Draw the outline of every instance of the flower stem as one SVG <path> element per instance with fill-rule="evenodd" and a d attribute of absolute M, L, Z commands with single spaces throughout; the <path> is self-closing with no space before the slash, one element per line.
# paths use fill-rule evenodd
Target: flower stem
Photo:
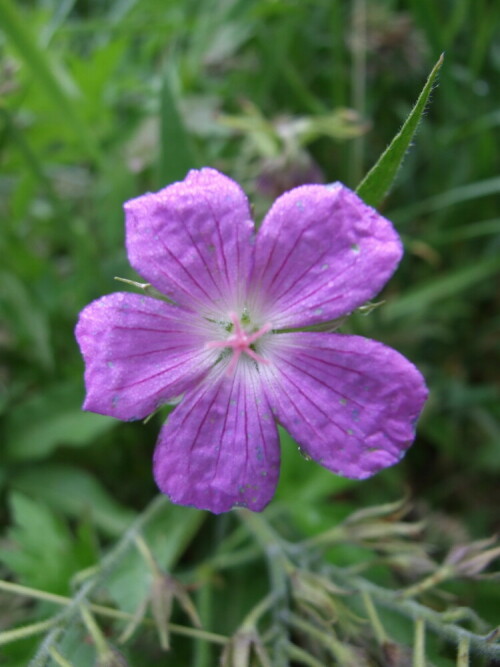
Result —
<path fill-rule="evenodd" d="M 54 618 L 52 618 L 47 620 L 35 623 L 11 630 L 5 631 L 0 633 L 0 645 L 2 645 L 22 639 L 38 634 L 40 634 L 54 627 L 56 623 Z"/>
<path fill-rule="evenodd" d="M 383 646 L 388 640 L 384 629 L 370 595 L 366 590 L 362 590 L 362 595 L 364 606 L 373 629 L 376 640 L 379 646 Z"/>
<path fill-rule="evenodd" d="M 72 603 L 72 598 L 53 594 L 0 580 L 0 590 L 4 590 L 31 598 L 51 602 L 59 605 L 66 606 Z M 225 645 L 229 639 L 222 635 L 178 624 L 168 623 L 169 631 L 175 634 L 186 636 L 221 645 Z M 31 635 L 40 633 L 56 624 L 56 620 L 52 618 L 45 621 L 6 632 L 0 633 L 0 644 L 18 640 Z M 88 604 L 88 609 L 95 614 L 117 620 L 130 620 L 134 618 L 133 614 L 101 605 L 95 604 Z M 140 623 L 150 626 L 154 626 L 154 620 L 145 617 Z M 30 631 L 26 632 L 29 627 Z"/>
<path fill-rule="evenodd" d="M 50 656 L 59 667 L 73 667 L 72 663 L 71 663 L 59 653 L 55 647 L 50 648 Z"/>
<path fill-rule="evenodd" d="M 203 569 L 201 579 L 203 583 L 198 590 L 196 598 L 197 602 L 197 606 L 201 619 L 203 625 L 207 624 L 212 615 L 213 599 L 213 594 L 211 578 L 212 574 L 210 569 Z M 210 667 L 213 660 L 213 652 L 211 646 L 201 639 L 195 643 L 194 652 L 193 667 Z"/>
<path fill-rule="evenodd" d="M 417 618 L 415 622 L 414 647 L 413 662 L 413 667 L 426 667 L 425 654 L 425 623 L 423 619 Z"/>
<path fill-rule="evenodd" d="M 324 663 L 319 661 L 303 649 L 294 644 L 290 642 L 287 645 L 287 650 L 290 658 L 296 662 L 305 665 L 309 667 L 324 667 Z"/>
<path fill-rule="evenodd" d="M 458 648 L 457 660 L 456 667 L 469 667 L 469 652 L 470 642 L 467 637 L 461 637 Z"/>
<path fill-rule="evenodd" d="M 392 591 L 378 586 L 361 577 L 349 573 L 344 569 L 329 565 L 329 571 L 333 579 L 340 584 L 351 587 L 361 593 L 365 591 L 369 593 L 373 600 L 386 607 L 395 610 L 400 614 L 411 619 L 420 619 L 437 635 L 457 645 L 463 640 L 467 639 L 470 643 L 470 648 L 477 653 L 491 659 L 500 659 L 500 645 L 492 643 L 489 638 L 473 633 L 466 629 L 454 624 L 446 622 L 441 614 L 413 600 L 404 599 L 399 591 Z"/>
<path fill-rule="evenodd" d="M 288 573 L 293 567 L 287 556 L 281 539 L 274 531 L 263 516 L 246 510 L 240 510 L 239 515 L 254 535 L 267 556 L 271 592 L 274 599 L 273 611 L 274 619 L 274 628 L 276 635 L 274 643 L 274 667 L 289 667 L 289 655 L 288 646 L 289 640 L 286 620 L 289 604 Z"/>
<path fill-rule="evenodd" d="M 85 605 L 82 605 L 80 610 L 83 621 L 92 639 L 98 655 L 101 659 L 109 654 L 109 648 L 103 633 L 92 614 Z"/>
<path fill-rule="evenodd" d="M 317 626 L 294 613 L 290 613 L 288 619 L 290 625 L 305 634 L 319 642 L 326 648 L 339 665 L 343 665 L 343 667 L 356 667 L 357 662 L 354 653 L 348 647 L 338 640 L 334 633 L 332 628 L 329 628 L 327 633 Z"/>

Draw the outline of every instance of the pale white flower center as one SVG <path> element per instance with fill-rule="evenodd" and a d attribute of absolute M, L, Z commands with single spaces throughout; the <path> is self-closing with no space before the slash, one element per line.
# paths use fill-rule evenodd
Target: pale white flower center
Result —
<path fill-rule="evenodd" d="M 222 340 L 207 342 L 206 348 L 219 348 L 232 350 L 232 358 L 227 370 L 228 375 L 233 372 L 242 354 L 245 354 L 256 362 L 264 364 L 269 364 L 270 362 L 255 351 L 254 344 L 257 340 L 270 331 L 272 327 L 269 323 L 265 324 L 257 330 L 249 331 L 244 327 L 241 320 L 236 313 L 232 312 L 229 315 L 231 322 L 230 328 L 228 330 L 229 335 L 226 339 Z"/>

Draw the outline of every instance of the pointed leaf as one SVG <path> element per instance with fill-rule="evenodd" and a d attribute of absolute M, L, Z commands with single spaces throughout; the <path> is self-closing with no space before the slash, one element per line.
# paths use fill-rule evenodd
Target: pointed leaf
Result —
<path fill-rule="evenodd" d="M 376 207 L 382 202 L 393 183 L 403 160 L 404 156 L 410 145 L 424 111 L 438 73 L 443 62 L 443 53 L 431 72 L 423 89 L 416 103 L 400 131 L 395 137 L 374 166 L 365 177 L 356 190 L 358 195 L 369 205 Z"/>
<path fill-rule="evenodd" d="M 184 178 L 189 170 L 197 166 L 190 138 L 178 108 L 178 102 L 174 93 L 171 73 L 167 70 L 163 77 L 160 98 L 160 145 L 159 168 L 159 180 L 161 186 Z"/>

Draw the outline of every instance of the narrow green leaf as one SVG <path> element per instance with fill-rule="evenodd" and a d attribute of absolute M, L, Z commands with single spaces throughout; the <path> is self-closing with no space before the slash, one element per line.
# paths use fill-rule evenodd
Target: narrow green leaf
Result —
<path fill-rule="evenodd" d="M 357 188 L 358 195 L 368 204 L 375 207 L 380 205 L 393 183 L 403 160 L 404 156 L 410 145 L 424 111 L 438 73 L 443 62 L 444 55 L 442 54 L 431 72 L 423 89 L 416 103 L 401 129 L 381 156 L 377 162 L 368 173 Z"/>
<path fill-rule="evenodd" d="M 159 176 L 160 186 L 183 179 L 189 169 L 197 166 L 190 138 L 180 114 L 174 92 L 170 72 L 166 71 L 163 78 L 160 101 L 160 137 Z"/>
<path fill-rule="evenodd" d="M 447 274 L 413 290 L 406 292 L 404 296 L 386 305 L 383 310 L 383 315 L 388 321 L 402 317 L 406 317 L 421 312 L 435 302 L 452 297 L 477 283 L 487 279 L 492 275 L 500 271 L 500 258 L 497 254 L 477 263 Z"/>
<path fill-rule="evenodd" d="M 418 201 L 403 208 L 391 211 L 391 218 L 399 223 L 408 221 L 418 216 L 440 210 L 464 202 L 492 195 L 498 195 L 500 192 L 500 177 L 496 176 L 490 178 L 456 187 L 424 200 Z"/>
<path fill-rule="evenodd" d="M 101 155 L 98 147 L 91 132 L 81 117 L 78 104 L 78 98 L 79 92 L 69 75 L 47 50 L 40 47 L 28 21 L 18 13 L 17 9 L 10 0 L 0 0 L 0 27 L 11 42 L 26 65 L 31 71 L 49 98 L 59 110 L 61 118 L 72 127 L 74 135 L 85 155 L 91 158 L 97 162 L 101 162 Z"/>

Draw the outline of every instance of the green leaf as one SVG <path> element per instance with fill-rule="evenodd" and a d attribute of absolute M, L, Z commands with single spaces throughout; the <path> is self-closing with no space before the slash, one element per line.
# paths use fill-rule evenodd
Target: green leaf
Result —
<path fill-rule="evenodd" d="M 63 383 L 48 388 L 43 392 L 17 406 L 8 413 L 6 420 L 6 434 L 5 451 L 8 458 L 12 460 L 31 460 L 46 457 L 59 445 L 78 447 L 92 444 L 95 438 L 108 431 L 115 425 L 116 421 L 101 415 L 82 411 L 80 388 L 67 383 Z"/>
<path fill-rule="evenodd" d="M 398 134 L 394 138 L 377 162 L 368 173 L 357 188 L 358 195 L 368 204 L 375 207 L 379 206 L 384 199 L 395 179 L 404 157 L 411 143 L 421 118 L 425 110 L 427 102 L 438 73 L 443 62 L 444 55 L 442 54 L 431 72 L 423 89 L 416 103 Z"/>
<path fill-rule="evenodd" d="M 207 518 L 208 514 L 192 508 L 177 506 L 168 503 L 147 526 L 143 532 L 143 536 L 161 569 L 168 572 L 174 568 L 184 551 L 196 535 L 203 521 Z M 106 582 L 109 593 L 117 605 L 121 610 L 133 613 L 151 590 L 152 574 L 137 549 L 131 549 L 119 562 L 113 570 L 109 572 Z"/>
<path fill-rule="evenodd" d="M 173 91 L 173 83 L 171 73 L 167 70 L 163 77 L 160 101 L 160 140 L 159 177 L 161 187 L 167 184 L 184 178 L 188 170 L 197 166 L 190 138 L 180 115 L 176 97 Z"/>
<path fill-rule="evenodd" d="M 52 370 L 54 363 L 53 352 L 50 340 L 51 335 L 49 319 L 46 313 L 23 282 L 13 273 L 3 270 L 0 274 L 0 282 L 2 289 L 0 296 L 0 318 L 4 320 L 7 325 L 7 329 L 16 333 L 16 343 L 30 361 L 40 365 L 45 372 Z"/>
<path fill-rule="evenodd" d="M 456 187 L 429 198 L 413 203 L 400 209 L 393 210 L 391 213 L 391 218 L 399 223 L 408 221 L 418 216 L 438 211 L 457 204 L 474 200 L 480 198 L 494 195 L 498 196 L 500 192 L 500 176 L 494 176 L 494 177 Z"/>
<path fill-rule="evenodd" d="M 136 516 L 134 512 L 124 507 L 114 500 L 97 480 L 89 473 L 73 466 L 53 464 L 55 465 L 43 465 L 28 469 L 11 477 L 10 483 L 13 488 L 41 501 L 67 515 L 80 518 L 89 514 L 94 524 L 104 532 L 112 536 L 119 536 L 126 529 Z"/>
<path fill-rule="evenodd" d="M 385 320 L 390 321 L 422 312 L 431 305 L 441 300 L 454 297 L 459 293 L 486 279 L 500 271 L 500 259 L 499 255 L 494 255 L 465 268 L 448 273 L 440 278 L 436 278 L 420 287 L 407 291 L 404 296 L 387 304 L 383 310 L 383 316 Z"/>
<path fill-rule="evenodd" d="M 13 572 L 22 583 L 40 589 L 58 593 L 68 593 L 70 577 L 79 570 L 94 564 L 97 558 L 96 548 L 89 548 L 89 538 L 88 531 L 84 530 L 73 535 L 66 524 L 43 504 L 18 493 L 11 493 L 10 504 L 14 525 L 8 530 L 6 548 L 0 549 L 0 560 Z"/>
<path fill-rule="evenodd" d="M 97 162 L 101 163 L 101 154 L 93 135 L 81 117 L 79 107 L 80 101 L 80 93 L 69 75 L 48 51 L 40 46 L 28 20 L 22 15 L 10 0 L 0 0 L 0 25 L 6 35 L 14 46 L 20 56 L 60 113 L 60 119 L 71 127 L 75 138 L 79 143 L 83 153 Z"/>

